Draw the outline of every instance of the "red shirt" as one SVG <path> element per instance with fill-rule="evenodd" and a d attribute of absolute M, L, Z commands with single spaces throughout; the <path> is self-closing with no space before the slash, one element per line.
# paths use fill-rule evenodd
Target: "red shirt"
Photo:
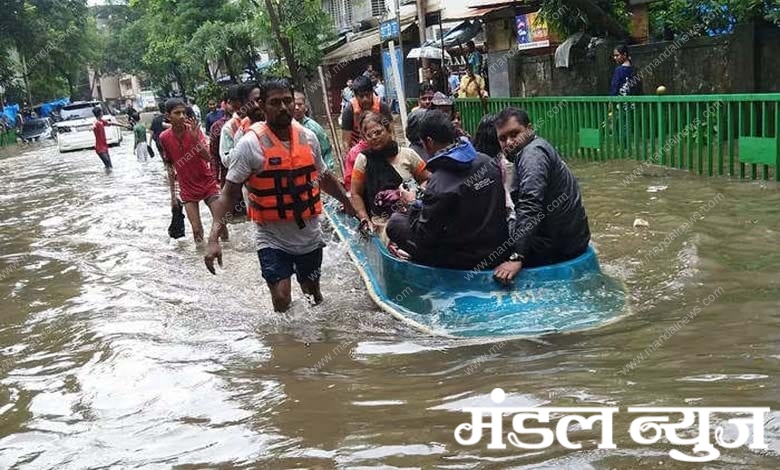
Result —
<path fill-rule="evenodd" d="M 93 126 L 93 130 L 95 137 L 95 149 L 97 153 L 108 152 L 108 147 L 106 135 L 105 130 L 105 123 L 101 119 L 97 119 Z"/>
<path fill-rule="evenodd" d="M 219 193 L 219 187 L 208 162 L 200 157 L 199 147 L 208 150 L 208 144 L 204 135 L 200 132 L 198 142 L 194 139 L 189 131 L 185 131 L 182 136 L 177 136 L 172 129 L 166 129 L 160 136 L 160 143 L 164 152 L 164 158 L 172 165 L 175 170 L 180 189 L 180 196 L 183 202 L 196 202 L 204 200 Z"/>

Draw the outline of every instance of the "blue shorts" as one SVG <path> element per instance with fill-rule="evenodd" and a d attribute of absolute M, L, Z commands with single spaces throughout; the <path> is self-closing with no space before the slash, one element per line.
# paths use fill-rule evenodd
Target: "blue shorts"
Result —
<path fill-rule="evenodd" d="M 261 266 L 262 277 L 270 284 L 274 284 L 280 281 L 291 277 L 295 273 L 299 283 L 315 281 L 320 278 L 323 253 L 323 248 L 319 248 L 309 253 L 301 255 L 294 255 L 278 249 L 272 248 L 264 248 L 257 251 Z"/>

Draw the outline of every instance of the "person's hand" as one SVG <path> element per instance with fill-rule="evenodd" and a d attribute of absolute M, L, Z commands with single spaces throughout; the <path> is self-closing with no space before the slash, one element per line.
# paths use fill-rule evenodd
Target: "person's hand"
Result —
<path fill-rule="evenodd" d="M 179 203 L 177 199 L 176 198 L 172 198 L 171 201 L 171 207 L 174 208 L 178 207 Z"/>
<path fill-rule="evenodd" d="M 401 187 L 400 192 L 401 200 L 406 204 L 410 204 L 414 202 L 417 198 L 417 192 L 413 190 L 409 190 L 402 188 Z"/>
<path fill-rule="evenodd" d="M 509 285 L 511 282 L 522 269 L 522 261 L 506 261 L 497 267 L 494 271 L 494 279 L 504 285 Z"/>
<path fill-rule="evenodd" d="M 366 218 L 361 221 L 358 227 L 358 230 L 363 237 L 368 238 L 375 233 L 376 228 L 374 224 L 373 224 L 371 220 Z"/>
<path fill-rule="evenodd" d="M 189 118 L 185 118 L 185 124 L 188 130 L 191 134 L 197 141 L 198 137 L 199 139 L 200 127 L 197 119 L 188 117 Z"/>
<path fill-rule="evenodd" d="M 398 247 L 397 243 L 390 242 L 387 247 L 389 252 L 395 257 L 404 261 L 408 261 L 410 258 L 410 254 Z"/>
<path fill-rule="evenodd" d="M 342 205 L 341 211 L 345 213 L 347 215 L 351 217 L 357 217 L 357 213 L 352 204 L 350 200 L 348 200 L 347 203 L 343 204 Z"/>
<path fill-rule="evenodd" d="M 204 260 L 207 268 L 211 273 L 215 275 L 216 273 L 214 266 L 214 260 L 216 259 L 220 267 L 223 267 L 221 246 L 218 240 L 208 242 L 206 253 Z"/>

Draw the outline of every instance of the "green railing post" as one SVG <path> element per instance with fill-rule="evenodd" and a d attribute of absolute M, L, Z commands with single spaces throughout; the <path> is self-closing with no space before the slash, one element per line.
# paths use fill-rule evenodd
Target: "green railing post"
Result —
<path fill-rule="evenodd" d="M 663 102 L 659 101 L 657 104 L 656 112 L 657 114 L 658 136 L 658 144 L 660 156 L 660 164 L 665 167 L 666 164 L 666 153 L 664 149 L 666 143 L 665 138 L 663 116 Z"/>
<path fill-rule="evenodd" d="M 750 137 L 757 137 L 757 124 L 756 109 L 755 102 L 751 101 L 747 103 L 750 107 Z M 757 166 L 755 163 L 751 163 L 751 180 L 757 179 Z"/>
<path fill-rule="evenodd" d="M 726 103 L 727 107 L 727 143 L 729 164 L 728 173 L 730 177 L 734 177 L 734 167 L 735 159 L 734 161 L 735 152 L 734 131 L 734 127 L 735 123 L 733 117 L 732 102 Z"/>
<path fill-rule="evenodd" d="M 775 131 L 774 135 L 776 144 L 776 159 L 775 163 L 774 172 L 775 181 L 780 181 L 780 102 L 776 101 L 774 104 L 775 112 Z"/>
<path fill-rule="evenodd" d="M 761 123 L 762 125 L 762 133 L 761 137 L 765 138 L 769 138 L 769 115 L 767 111 L 767 101 L 762 101 Z M 765 163 L 762 167 L 762 179 L 766 181 L 769 179 L 769 167 Z"/>

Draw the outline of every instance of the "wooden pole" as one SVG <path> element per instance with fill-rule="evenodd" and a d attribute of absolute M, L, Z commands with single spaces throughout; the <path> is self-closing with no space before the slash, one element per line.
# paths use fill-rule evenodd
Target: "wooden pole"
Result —
<path fill-rule="evenodd" d="M 342 155 L 339 140 L 340 142 L 339 136 L 336 132 L 336 129 L 332 118 L 327 89 L 322 66 L 320 65 L 318 68 L 319 75 L 321 83 L 323 99 L 331 133 L 333 137 L 333 145 L 335 149 L 335 154 L 342 178 L 345 173 L 344 161 L 342 159 Z"/>

